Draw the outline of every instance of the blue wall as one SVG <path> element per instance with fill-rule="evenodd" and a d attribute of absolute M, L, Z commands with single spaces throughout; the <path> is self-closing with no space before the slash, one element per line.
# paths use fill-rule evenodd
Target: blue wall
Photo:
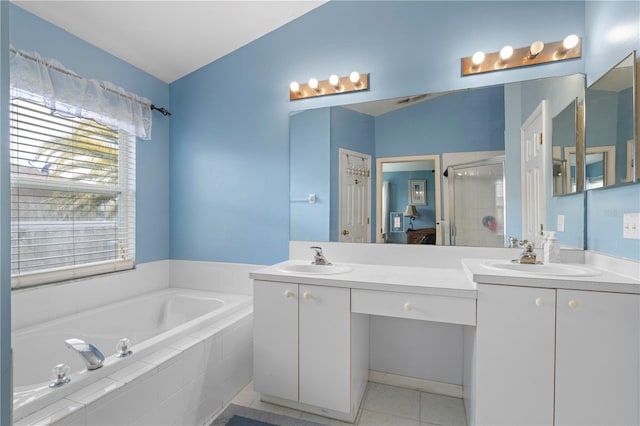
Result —
<path fill-rule="evenodd" d="M 584 36 L 584 4 L 580 2 L 431 2 L 359 1 L 355 2 L 330 2 L 277 30 L 171 84 L 171 109 L 173 113 L 171 133 L 171 258 L 271 264 L 288 258 L 289 224 L 289 161 L 288 124 L 290 111 L 346 104 L 418 94 L 492 85 L 543 77 L 584 72 L 583 59 L 467 77 L 461 77 L 460 58 L 479 50 L 497 51 L 507 42 L 523 47 L 538 39 L 547 41 L 560 40 L 570 33 Z M 288 98 L 288 85 L 291 80 L 306 81 L 309 77 L 324 78 L 333 73 L 348 75 L 353 69 L 370 73 L 370 90 L 363 92 L 290 102 Z M 261 206 L 243 216 L 236 215 L 236 206 L 247 203 Z M 544 19 L 522 19 L 523 16 L 544 16 Z M 477 16 L 483 16 L 483 25 L 477 25 Z"/>
<path fill-rule="evenodd" d="M 10 5 L 10 41 L 14 48 L 31 52 L 36 51 L 45 58 L 55 58 L 66 67 L 85 77 L 111 82 L 129 91 L 150 99 L 154 104 L 169 107 L 169 86 L 165 83 L 55 26 L 38 18 L 18 7 Z M 152 140 L 147 141 L 137 140 L 136 207 L 137 212 L 136 227 L 136 262 L 141 263 L 169 258 L 169 137 L 170 119 L 155 112 L 153 116 Z"/>
<path fill-rule="evenodd" d="M 504 140 L 505 118 L 503 85 L 458 92 L 439 97 L 427 102 L 421 103 L 376 117 L 376 157 L 387 157 L 411 155 L 429 155 L 447 152 L 488 151 L 504 149 Z"/>
<path fill-rule="evenodd" d="M 586 1 L 585 6 L 586 31 L 589 36 L 584 46 L 585 68 L 588 84 L 592 84 L 608 70 L 629 54 L 633 50 L 640 51 L 640 1 Z M 616 188 L 599 189 L 587 192 L 587 249 L 616 256 L 640 260 L 640 240 L 623 239 L 623 213 L 640 212 L 640 184 L 632 184 Z"/>

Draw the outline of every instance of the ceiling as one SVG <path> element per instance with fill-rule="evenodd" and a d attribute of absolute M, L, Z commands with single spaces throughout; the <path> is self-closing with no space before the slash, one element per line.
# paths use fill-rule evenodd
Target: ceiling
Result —
<path fill-rule="evenodd" d="M 18 6 L 168 83 L 172 82 L 284 25 L 326 2 L 315 0 L 301 0 L 278 1 L 261 0 L 255 1 L 231 0 L 227 1 L 209 0 L 192 1 L 184 0 L 163 1 L 147 0 L 127 1 L 105 0 L 80 1 L 36 0 L 11 0 Z"/>

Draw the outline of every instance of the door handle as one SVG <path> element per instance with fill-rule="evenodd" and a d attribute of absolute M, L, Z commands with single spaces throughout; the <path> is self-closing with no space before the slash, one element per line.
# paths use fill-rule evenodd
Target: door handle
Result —
<path fill-rule="evenodd" d="M 345 236 L 350 234 L 350 232 L 349 231 L 345 229 L 345 230 L 342 231 L 342 235 Z"/>

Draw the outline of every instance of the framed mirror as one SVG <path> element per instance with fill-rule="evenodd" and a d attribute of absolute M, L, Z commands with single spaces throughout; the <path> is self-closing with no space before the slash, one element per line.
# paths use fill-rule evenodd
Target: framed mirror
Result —
<path fill-rule="evenodd" d="M 544 179 L 540 184 L 542 201 L 535 230 L 556 228 L 556 218 L 567 208 L 573 218 L 578 210 L 584 217 L 583 198 L 553 202 L 551 140 L 551 122 L 573 99 L 584 99 L 585 81 L 582 74 L 449 92 L 428 94 L 357 104 L 313 109 L 292 113 L 290 117 L 290 196 L 291 216 L 290 239 L 300 241 L 329 241 L 482 246 L 507 246 L 509 236 L 523 237 L 522 202 L 522 163 L 521 130 L 528 118 L 544 99 L 548 132 L 544 137 L 545 164 L 540 165 Z M 582 248 L 584 243 L 584 221 L 573 220 L 557 235 L 561 244 Z M 473 181 L 486 183 L 480 188 L 455 190 L 449 186 Z M 424 187 L 424 196 L 413 194 L 420 203 L 411 203 L 411 181 L 419 181 L 418 192 Z M 458 172 L 471 176 L 478 172 L 477 179 L 449 176 Z M 581 154 L 576 149 L 574 137 L 574 157 Z M 577 191 L 579 187 L 576 176 L 574 185 Z"/>
<path fill-rule="evenodd" d="M 635 103 L 636 83 L 636 63 L 634 51 L 586 89 L 586 121 L 585 144 L 586 148 L 585 171 L 585 189 L 602 188 L 637 182 L 638 174 L 636 163 L 638 148 L 636 129 L 636 107 Z"/>

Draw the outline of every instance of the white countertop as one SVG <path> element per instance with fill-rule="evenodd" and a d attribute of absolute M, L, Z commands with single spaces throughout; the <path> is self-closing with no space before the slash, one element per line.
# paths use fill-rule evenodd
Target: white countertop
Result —
<path fill-rule="evenodd" d="M 350 271 L 337 274 L 317 274 L 284 272 L 281 268 L 287 265 L 306 264 L 310 262 L 291 260 L 261 269 L 250 273 L 250 278 L 259 280 L 285 282 L 316 285 L 325 285 L 370 290 L 388 291 L 471 298 L 476 298 L 476 285 L 468 278 L 463 269 L 399 266 L 360 264 L 349 263 Z"/>
<path fill-rule="evenodd" d="M 640 294 L 640 281 L 589 265 L 575 265 L 580 268 L 591 270 L 594 274 L 577 276 L 565 275 L 546 275 L 502 269 L 491 267 L 491 263 L 510 263 L 503 259 L 463 259 L 462 262 L 465 272 L 470 280 L 477 283 L 508 285 L 576 290 L 601 291 L 623 293 Z"/>

